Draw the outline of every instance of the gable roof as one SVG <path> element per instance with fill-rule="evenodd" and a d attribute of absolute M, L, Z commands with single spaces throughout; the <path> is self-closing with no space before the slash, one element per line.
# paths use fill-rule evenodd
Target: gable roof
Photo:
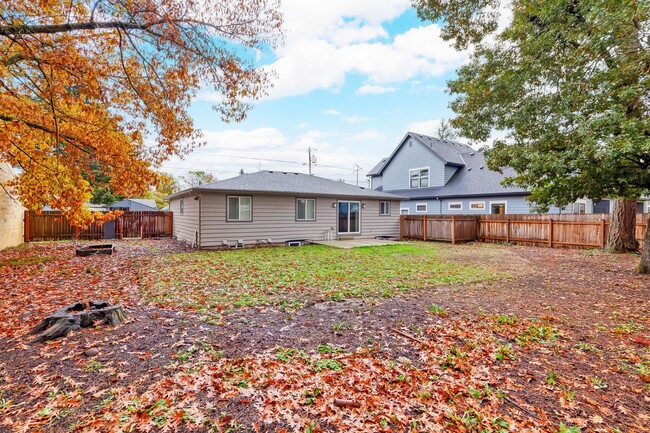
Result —
<path fill-rule="evenodd" d="M 302 194 L 312 196 L 326 196 L 385 199 L 399 200 L 403 197 L 392 194 L 347 184 L 315 176 L 300 173 L 269 171 L 262 171 L 255 173 L 244 174 L 234 178 L 203 185 L 178 192 L 166 197 L 167 200 L 196 192 L 207 191 L 230 192 L 234 193 L 241 192 L 250 193 L 254 192 L 276 194 Z"/>
<path fill-rule="evenodd" d="M 406 189 L 390 192 L 412 199 L 462 197 L 500 195 L 529 195 L 530 191 L 517 187 L 505 187 L 501 183 L 506 176 L 512 176 L 516 173 L 511 169 L 506 169 L 501 173 L 489 170 L 485 163 L 483 151 L 472 151 L 459 154 L 464 162 L 464 166 L 458 168 L 446 185 L 438 187 Z"/>
<path fill-rule="evenodd" d="M 372 177 L 381 175 L 384 169 L 396 154 L 407 141 L 409 137 L 412 138 L 430 151 L 445 163 L 445 165 L 450 165 L 462 167 L 464 162 L 460 154 L 474 151 L 470 146 L 450 140 L 442 140 L 429 136 L 412 132 L 409 131 L 394 150 L 390 156 L 381 160 L 373 169 L 368 172 L 367 176 Z"/>
<path fill-rule="evenodd" d="M 125 198 L 121 200 L 116 202 L 108 207 L 123 207 L 128 206 L 128 201 L 152 208 L 154 210 L 158 210 L 156 204 L 155 200 L 151 199 L 137 198 Z"/>

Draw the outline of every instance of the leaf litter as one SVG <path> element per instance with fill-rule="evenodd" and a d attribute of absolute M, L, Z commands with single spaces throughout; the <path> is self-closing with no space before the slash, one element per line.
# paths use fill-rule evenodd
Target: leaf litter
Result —
<path fill-rule="evenodd" d="M 556 432 L 560 431 L 641 432 L 650 430 L 650 378 L 648 278 L 632 274 L 633 256 L 610 256 L 599 252 L 485 245 L 437 246 L 440 255 L 459 266 L 484 266 L 495 277 L 450 285 L 439 282 L 386 297 L 374 296 L 339 300 L 308 294 L 296 309 L 278 306 L 276 301 L 248 304 L 238 308 L 226 303 L 201 312 L 201 304 L 173 302 L 168 305 L 147 298 L 155 286 L 154 273 L 169 274 L 174 268 L 162 269 L 166 256 L 176 257 L 185 247 L 170 241 L 119 242 L 116 256 L 77 259 L 71 243 L 34 244 L 0 252 L 0 312 L 3 318 L 0 330 L 0 428 L 9 431 L 311 431 L 349 431 Z M 129 318 L 123 326 L 83 330 L 49 344 L 28 346 L 22 336 L 47 313 L 78 298 L 107 300 L 124 304 Z M 90 346 L 99 348 L 98 356 L 83 355 Z M 339 407 L 337 399 L 355 403 Z M 220 319 L 211 322 L 208 312 Z"/>

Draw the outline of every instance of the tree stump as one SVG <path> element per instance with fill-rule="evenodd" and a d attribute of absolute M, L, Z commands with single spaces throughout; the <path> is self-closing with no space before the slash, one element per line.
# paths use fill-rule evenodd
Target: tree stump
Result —
<path fill-rule="evenodd" d="M 71 331 L 75 331 L 81 328 L 93 326 L 98 323 L 114 326 L 122 323 L 125 319 L 125 314 L 120 304 L 111 306 L 105 302 L 99 302 L 91 301 L 87 304 L 79 302 L 60 309 L 43 319 L 28 335 L 38 335 L 29 342 L 32 343 L 43 342 L 65 336 Z"/>

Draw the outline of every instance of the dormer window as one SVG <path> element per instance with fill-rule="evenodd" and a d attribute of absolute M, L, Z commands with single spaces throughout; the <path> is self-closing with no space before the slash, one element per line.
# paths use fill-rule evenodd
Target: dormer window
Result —
<path fill-rule="evenodd" d="M 423 168 L 412 169 L 409 171 L 410 177 L 410 188 L 425 188 L 429 187 L 429 167 Z"/>

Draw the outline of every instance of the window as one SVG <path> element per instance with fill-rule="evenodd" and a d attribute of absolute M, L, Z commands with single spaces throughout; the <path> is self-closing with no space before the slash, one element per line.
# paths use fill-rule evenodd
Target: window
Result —
<path fill-rule="evenodd" d="M 427 212 L 427 204 L 416 204 L 416 212 Z"/>
<path fill-rule="evenodd" d="M 650 213 L 650 201 L 646 201 L 645 204 L 645 211 L 643 212 L 647 213 Z"/>
<path fill-rule="evenodd" d="M 410 179 L 410 188 L 422 188 L 429 187 L 429 168 L 424 168 L 412 169 L 409 171 Z"/>
<path fill-rule="evenodd" d="M 586 201 L 584 200 L 577 200 L 573 205 L 573 213 L 576 214 L 585 214 L 586 212 Z"/>
<path fill-rule="evenodd" d="M 252 198 L 249 196 L 228 196 L 227 201 L 227 221 L 252 221 Z"/>
<path fill-rule="evenodd" d="M 391 203 L 387 201 L 381 201 L 380 204 L 380 215 L 390 215 L 391 213 Z"/>
<path fill-rule="evenodd" d="M 462 210 L 463 206 L 462 207 L 462 202 L 449 202 L 448 205 L 448 210 Z"/>
<path fill-rule="evenodd" d="M 181 199 L 179 205 L 179 213 L 180 215 L 184 215 L 184 199 Z"/>
<path fill-rule="evenodd" d="M 400 210 L 400 214 L 403 215 L 408 215 L 409 213 L 409 209 L 407 208 L 401 208 Z"/>
<path fill-rule="evenodd" d="M 483 201 L 472 201 L 474 202 L 470 202 L 469 205 L 470 210 L 484 210 L 485 208 L 485 202 Z"/>
<path fill-rule="evenodd" d="M 315 212 L 315 199 L 308 199 L 298 198 L 296 201 L 296 220 L 301 221 L 316 221 Z"/>
<path fill-rule="evenodd" d="M 507 212 L 507 202 L 505 201 L 498 201 L 492 202 L 491 200 L 490 205 L 490 213 L 493 214 L 506 214 Z"/>

